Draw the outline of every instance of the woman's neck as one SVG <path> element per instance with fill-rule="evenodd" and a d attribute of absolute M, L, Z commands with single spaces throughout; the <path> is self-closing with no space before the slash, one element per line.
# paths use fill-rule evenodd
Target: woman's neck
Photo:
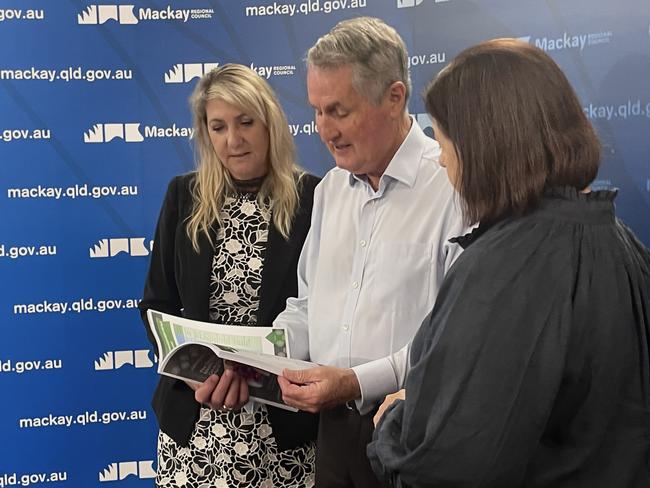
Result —
<path fill-rule="evenodd" d="M 262 185 L 266 175 L 262 175 L 264 176 L 254 178 L 241 180 L 235 178 L 231 176 L 231 179 L 235 188 L 238 192 L 245 193 L 253 193 L 259 191 Z"/>

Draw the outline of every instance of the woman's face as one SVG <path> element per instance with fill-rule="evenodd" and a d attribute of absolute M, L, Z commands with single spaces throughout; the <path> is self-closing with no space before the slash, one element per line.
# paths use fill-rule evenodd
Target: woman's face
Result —
<path fill-rule="evenodd" d="M 246 180 L 263 176 L 268 172 L 269 135 L 267 127 L 255 115 L 247 113 L 237 107 L 218 99 L 212 99 L 206 105 L 207 128 L 214 151 L 232 177 L 239 180 Z"/>
<path fill-rule="evenodd" d="M 454 143 L 449 139 L 439 127 L 434 119 L 432 119 L 432 124 L 434 131 L 434 137 L 441 147 L 441 152 L 439 160 L 441 166 L 445 167 L 447 171 L 448 177 L 453 186 L 457 188 L 459 165 L 458 158 Z"/>

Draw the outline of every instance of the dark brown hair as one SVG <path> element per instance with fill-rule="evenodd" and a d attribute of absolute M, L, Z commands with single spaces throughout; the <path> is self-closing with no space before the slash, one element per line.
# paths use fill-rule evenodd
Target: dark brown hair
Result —
<path fill-rule="evenodd" d="M 481 43 L 463 51 L 429 84 L 424 94 L 426 109 L 436 122 L 438 127 L 454 144 L 459 161 L 457 189 L 462 200 L 465 218 L 470 223 L 499 218 L 505 214 L 521 215 L 536 206 L 546 188 L 565 185 L 582 191 L 595 179 L 600 161 L 600 145 L 592 126 L 586 117 L 575 93 L 566 77 L 554 61 L 540 49 L 515 39 L 498 39 Z"/>

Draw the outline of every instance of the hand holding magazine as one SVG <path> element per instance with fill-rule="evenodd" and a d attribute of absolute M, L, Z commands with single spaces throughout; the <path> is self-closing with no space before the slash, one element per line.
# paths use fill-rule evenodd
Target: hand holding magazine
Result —
<path fill-rule="evenodd" d="M 283 369 L 307 369 L 317 366 L 317 364 L 289 358 L 286 331 L 282 328 L 267 327 L 229 326 L 191 320 L 148 309 L 147 317 L 157 345 L 158 373 L 182 380 L 201 383 L 213 374 L 221 376 L 225 367 L 224 361 L 233 361 L 233 367 L 237 373 L 247 379 L 250 398 L 259 402 L 290 410 L 298 410 L 283 403 L 281 391 L 277 382 L 277 376 L 281 374 Z"/>

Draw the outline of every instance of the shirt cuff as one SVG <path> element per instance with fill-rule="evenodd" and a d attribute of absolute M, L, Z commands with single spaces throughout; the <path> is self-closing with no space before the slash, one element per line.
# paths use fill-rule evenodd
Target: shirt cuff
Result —
<path fill-rule="evenodd" d="M 382 358 L 351 368 L 357 377 L 361 393 L 361 399 L 355 400 L 356 407 L 360 414 L 364 415 L 371 412 L 385 396 L 398 390 L 398 384 L 394 369 L 389 358 Z"/>

